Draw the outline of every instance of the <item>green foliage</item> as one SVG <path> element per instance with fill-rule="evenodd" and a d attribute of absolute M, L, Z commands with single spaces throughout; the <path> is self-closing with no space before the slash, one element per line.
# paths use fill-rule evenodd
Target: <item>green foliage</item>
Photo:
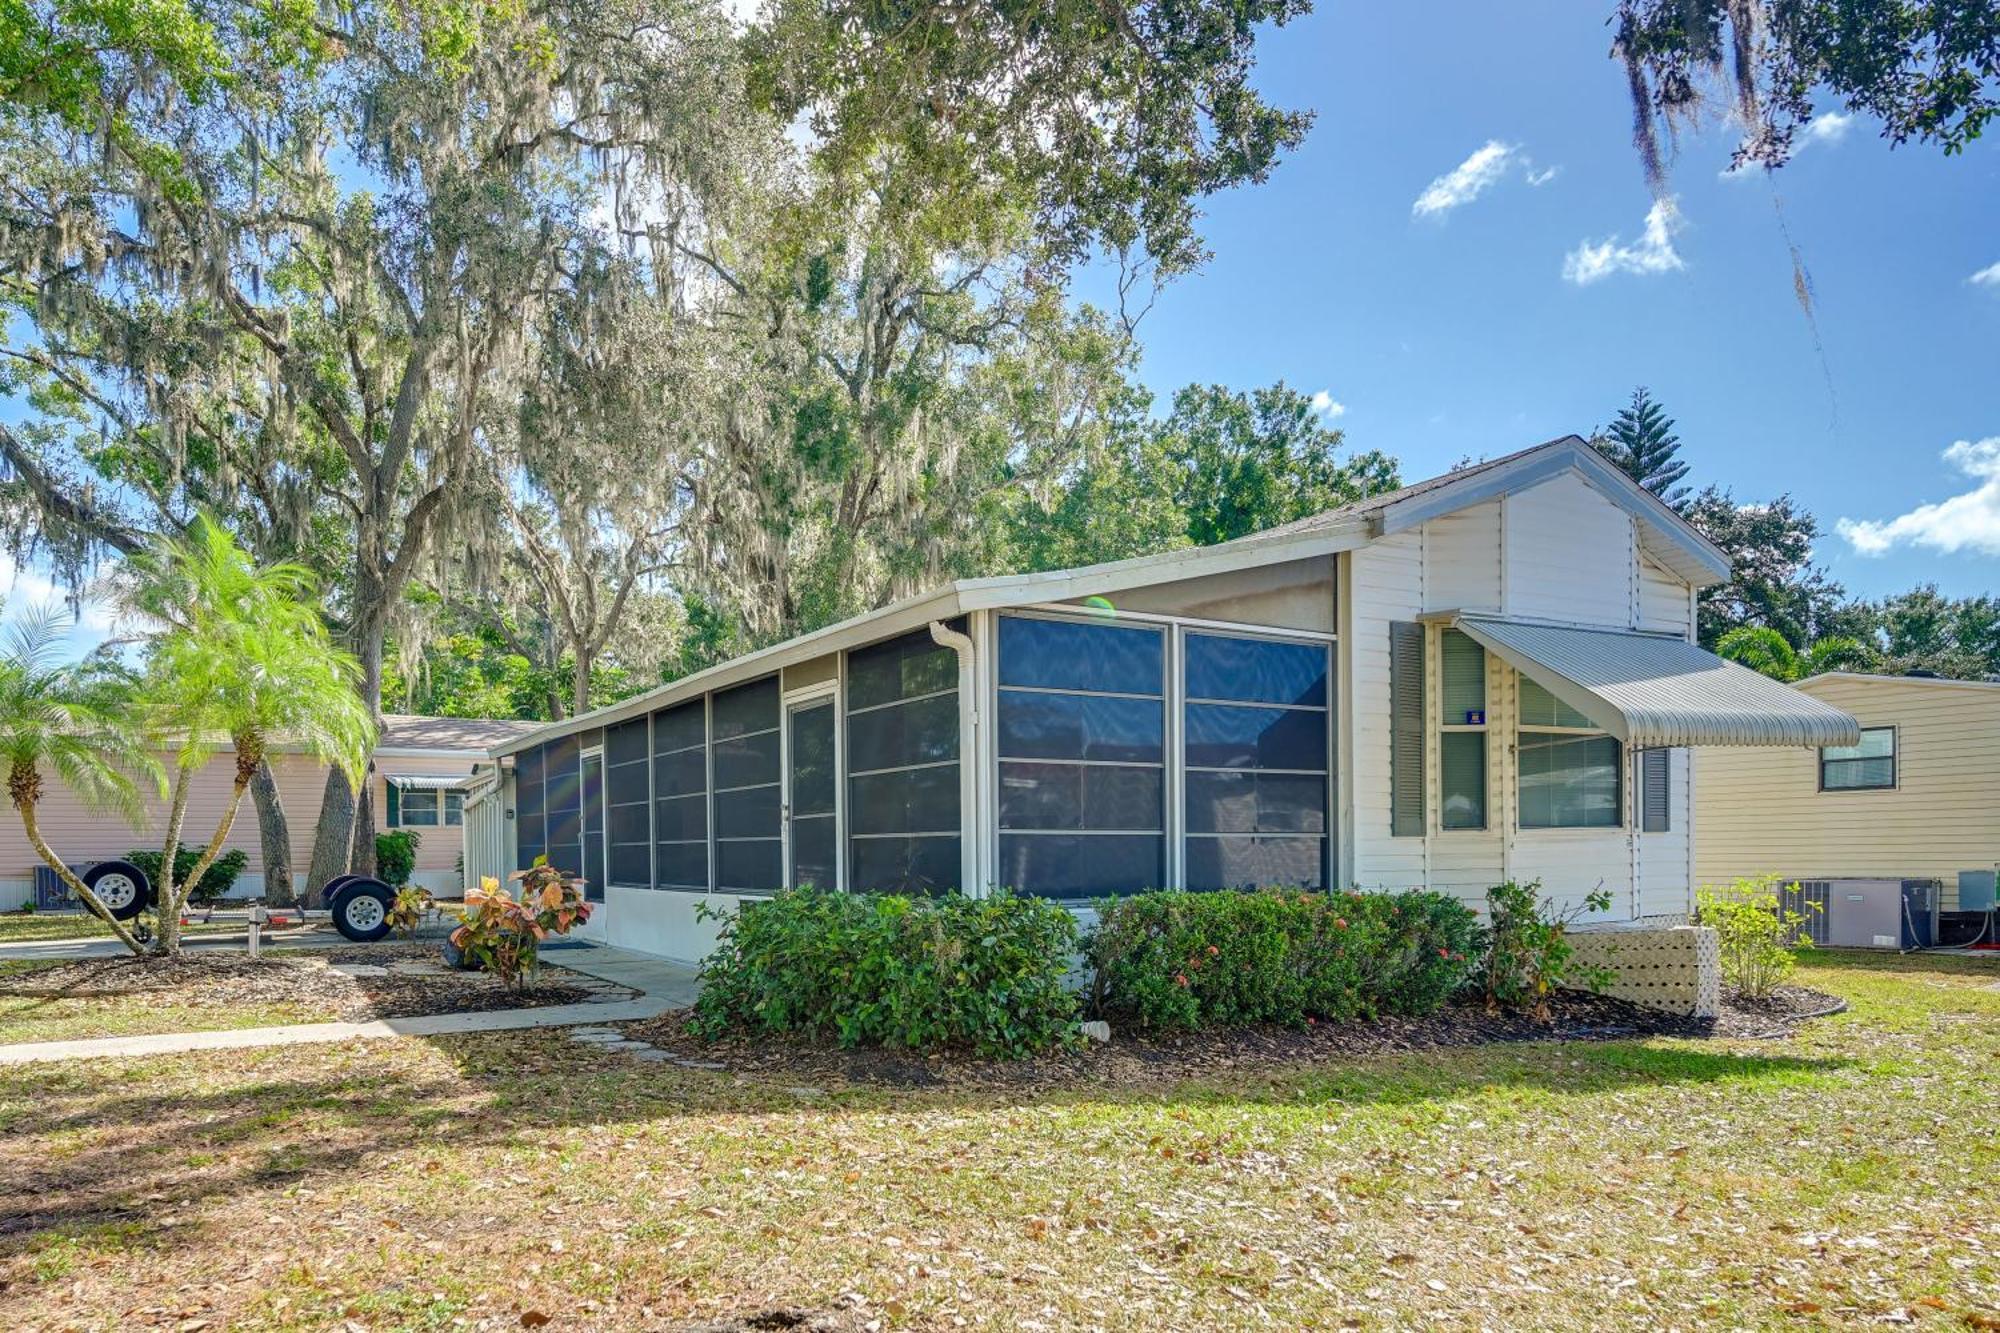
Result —
<path fill-rule="evenodd" d="M 377 874 L 388 884 L 399 887 L 407 885 L 414 868 L 416 853 L 421 841 L 421 833 L 412 829 L 397 829 L 377 833 L 375 842 Z"/>
<path fill-rule="evenodd" d="M 1382 1013 L 1421 1014 L 1433 1011 L 1466 981 L 1480 947 L 1480 932 L 1475 914 L 1444 894 L 1339 894 L 1273 889 L 1250 892 L 1150 892 L 1102 902 L 1097 925 L 1085 942 L 1094 1006 L 1104 1016 L 1148 1030 L 1177 1031 L 1260 1022 L 1291 1025 L 1372 1017 Z"/>
<path fill-rule="evenodd" d="M 521 886 L 518 898 L 492 877 L 484 877 L 478 887 L 467 891 L 463 908 L 457 910 L 458 925 L 448 939 L 466 958 L 510 987 L 517 987 L 537 968 L 540 943 L 550 935 L 562 935 L 588 920 L 592 910 L 573 882 L 548 865 L 545 857 L 538 857 L 533 866 L 512 876 Z"/>
<path fill-rule="evenodd" d="M 1573 947 L 1566 938 L 1567 927 L 1584 913 L 1609 910 L 1611 893 L 1601 889 L 1588 894 L 1580 906 L 1559 914 L 1540 899 L 1540 882 L 1523 885 L 1511 880 L 1489 890 L 1488 950 L 1484 961 L 1484 988 L 1488 1006 L 1524 1010 L 1545 1021 L 1549 1016 L 1549 997 L 1556 989 L 1565 987 L 1597 990 L 1615 979 L 1616 973 L 1606 968 L 1572 968 Z"/>
<path fill-rule="evenodd" d="M 1793 682 L 1830 671 L 1875 671 L 1882 665 L 1881 654 L 1859 639 L 1845 636 L 1831 636 L 1815 640 L 1803 652 L 1795 650 L 1777 631 L 1761 626 L 1741 626 L 1724 634 L 1713 649 L 1719 656 L 1751 668 L 1780 681 Z"/>
<path fill-rule="evenodd" d="M 1729 580 L 1700 590 L 1697 601 L 1700 642 L 1713 648 L 1725 633 L 1742 625 L 1772 628 L 1794 647 L 1809 642 L 1838 609 L 1844 591 L 1811 559 L 1820 531 L 1816 518 L 1786 494 L 1767 503 L 1739 505 L 1727 490 L 1710 485 L 1686 502 L 1683 515 L 1730 558 L 1732 570 Z"/>
<path fill-rule="evenodd" d="M 1716 930 L 1723 982 L 1750 999 L 1764 999 L 1790 975 L 1796 964 L 1795 950 L 1812 947 L 1808 927 L 1811 921 L 1804 912 L 1784 907 L 1777 875 L 1738 880 L 1728 887 L 1702 886 L 1697 891 L 1696 923 Z"/>
<path fill-rule="evenodd" d="M 392 930 L 405 939 L 412 938 L 425 916 L 435 908 L 435 902 L 429 891 L 421 887 L 405 885 L 396 891 L 387 918 Z"/>
<path fill-rule="evenodd" d="M 1677 509 L 1685 500 L 1689 488 L 1680 484 L 1691 466 L 1678 456 L 1682 444 L 1674 431 L 1674 422 L 1643 385 L 1635 390 L 1628 406 L 1622 408 L 1607 431 L 1591 443 L 1643 487 Z"/>
<path fill-rule="evenodd" d="M 1826 104 L 1836 102 L 1884 122 L 1884 136 L 1898 145 L 1913 137 L 1953 153 L 1964 151 L 2000 108 L 1994 53 L 2000 46 L 2000 8 L 1986 3 L 1936 4 L 1918 0 L 1619 0 L 1613 51 L 1627 67 L 1635 118 L 1634 139 L 1649 178 L 1658 188 L 1665 177 L 1656 121 L 1678 122 L 1697 118 L 1711 99 L 1724 105 L 1744 134 L 1737 161 L 1777 168 L 1789 160 L 1796 136 Z"/>
<path fill-rule="evenodd" d="M 188 901 L 198 905 L 207 905 L 225 897 L 247 865 L 248 856 L 242 849 L 228 849 L 220 854 L 188 891 Z M 156 886 L 161 883 L 161 852 L 157 849 L 134 849 L 122 857 L 144 872 L 150 884 Z M 175 883 L 185 883 L 200 859 L 202 849 L 184 846 L 176 850 L 175 867 Z"/>
<path fill-rule="evenodd" d="M 931 899 L 882 894 L 849 894 L 807 887 L 780 892 L 768 900 L 746 902 L 724 920 L 718 946 L 703 963 L 693 1028 L 712 1039 L 736 1032 L 836 1039 L 842 1046 L 885 1045 L 920 1050 L 963 1047 L 983 1056 L 1019 1057 L 1068 1041 L 1076 1029 L 1076 999 L 1063 984 L 1077 933 L 1073 916 L 1061 906 L 1042 899 L 1001 895 L 978 899 L 956 894 Z"/>

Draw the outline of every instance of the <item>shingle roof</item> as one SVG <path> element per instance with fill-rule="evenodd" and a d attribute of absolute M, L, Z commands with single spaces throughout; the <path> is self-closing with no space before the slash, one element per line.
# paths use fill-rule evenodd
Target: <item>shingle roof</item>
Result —
<path fill-rule="evenodd" d="M 483 756 L 494 746 L 505 742 L 542 724 L 530 721 L 387 714 L 383 717 L 378 749 L 463 750 Z"/>
<path fill-rule="evenodd" d="M 1325 511 L 1251 534 L 1251 538 L 1265 537 L 1275 534 L 1307 531 L 1332 526 L 1342 520 L 1370 514 L 1400 502 L 1470 479 L 1551 446 L 1568 442 L 1587 444 L 1582 438 L 1572 434 L 1491 459 L 1484 460 L 1392 491 L 1383 492 L 1334 509 Z"/>

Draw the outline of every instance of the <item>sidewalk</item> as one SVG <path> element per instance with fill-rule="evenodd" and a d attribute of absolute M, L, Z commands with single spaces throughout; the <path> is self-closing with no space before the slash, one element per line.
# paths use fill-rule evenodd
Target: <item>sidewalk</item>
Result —
<path fill-rule="evenodd" d="M 403 1037 L 422 1037 L 641 1021 L 692 1004 L 697 992 L 694 969 L 621 949 L 598 946 L 563 951 L 550 965 L 640 992 L 638 998 L 519 1009 L 436 1015 L 355 1023 L 340 1022 L 0 1045 L 0 1066 L 97 1058 L 142 1056 L 202 1050 L 225 1050 Z"/>

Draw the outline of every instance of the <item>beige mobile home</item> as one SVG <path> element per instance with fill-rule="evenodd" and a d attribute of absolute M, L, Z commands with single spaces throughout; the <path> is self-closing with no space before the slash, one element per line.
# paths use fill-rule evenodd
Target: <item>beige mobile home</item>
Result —
<path fill-rule="evenodd" d="M 496 746 L 500 777 L 466 799 L 467 872 L 503 874 L 540 856 L 584 878 L 599 904 L 585 935 L 672 958 L 698 959 L 713 946 L 716 912 L 787 885 L 981 894 L 993 886 L 1077 903 L 1150 888 L 1437 887 L 1477 904 L 1502 879 L 1537 880 L 1564 901 L 1608 890 L 1611 923 L 1684 919 L 1692 903 L 1690 745 L 1805 747 L 1858 740 L 1854 720 L 1839 709 L 1706 653 L 1692 642 L 1694 589 L 1726 577 L 1727 561 L 1713 545 L 1579 438 L 1569 437 L 1228 544 L 1074 570 L 960 581 Z"/>
<path fill-rule="evenodd" d="M 1859 745 L 1814 750 L 1704 751 L 1696 759 L 1701 778 L 1697 802 L 1696 869 L 1702 883 L 1723 883 L 1746 875 L 1775 874 L 1799 881 L 1935 881 L 1940 887 L 1941 911 L 1957 911 L 1960 872 L 1983 876 L 2000 864 L 2000 683 L 1829 672 L 1800 683 L 1796 689 L 1855 717 L 1862 731 Z"/>

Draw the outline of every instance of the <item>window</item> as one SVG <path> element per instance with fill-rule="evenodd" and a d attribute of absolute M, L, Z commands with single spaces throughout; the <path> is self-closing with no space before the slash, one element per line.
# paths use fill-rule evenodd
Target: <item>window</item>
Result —
<path fill-rule="evenodd" d="M 520 750 L 515 759 L 515 836 L 518 864 L 523 867 L 530 866 L 547 851 L 544 770 L 546 745 Z"/>
<path fill-rule="evenodd" d="M 1825 791 L 1850 791 L 1894 789 L 1897 784 L 1897 736 L 1895 727 L 1862 728 L 1860 744 L 1849 747 L 1822 747 L 1820 751 L 1820 790 Z"/>
<path fill-rule="evenodd" d="M 738 892 L 771 892 L 782 886 L 781 732 L 779 680 L 774 675 L 712 695 L 710 722 L 716 888 Z"/>
<path fill-rule="evenodd" d="M 649 814 L 650 795 L 648 737 L 648 719 L 643 716 L 607 727 L 604 747 L 608 852 L 606 876 L 609 885 L 646 888 L 652 887 L 652 853 Z"/>
<path fill-rule="evenodd" d="M 1622 744 L 1599 730 L 1588 719 L 1524 675 L 1519 677 L 1518 767 L 1519 789 L 1519 824 L 1522 829 L 1615 828 L 1622 826 Z"/>
<path fill-rule="evenodd" d="M 1322 888 L 1326 882 L 1329 775 L 1330 661 L 1325 645 L 1189 631 L 1184 640 L 1184 734 L 1187 888 L 1203 890 L 1275 885 Z"/>
<path fill-rule="evenodd" d="M 1462 631 L 1447 628 L 1440 636 L 1441 691 L 1440 740 L 1441 827 L 1446 830 L 1484 830 L 1487 826 L 1486 650 Z"/>
<path fill-rule="evenodd" d="M 405 784 L 403 780 L 389 778 L 385 785 L 386 806 L 385 825 L 390 828 L 412 828 L 459 827 L 463 821 L 463 791 Z"/>
<path fill-rule="evenodd" d="M 655 713 L 652 720 L 655 882 L 659 887 L 706 892 L 709 886 L 707 711 L 705 698 L 697 698 Z"/>
<path fill-rule="evenodd" d="M 961 877 L 958 681 L 958 654 L 936 643 L 927 629 L 851 652 L 847 656 L 846 717 L 850 888 L 933 894 L 958 888 Z"/>
<path fill-rule="evenodd" d="M 1158 628 L 1004 615 L 999 622 L 997 721 L 1000 883 L 1013 890 L 1058 898 L 1087 898 L 1165 885 L 1165 631 Z"/>

